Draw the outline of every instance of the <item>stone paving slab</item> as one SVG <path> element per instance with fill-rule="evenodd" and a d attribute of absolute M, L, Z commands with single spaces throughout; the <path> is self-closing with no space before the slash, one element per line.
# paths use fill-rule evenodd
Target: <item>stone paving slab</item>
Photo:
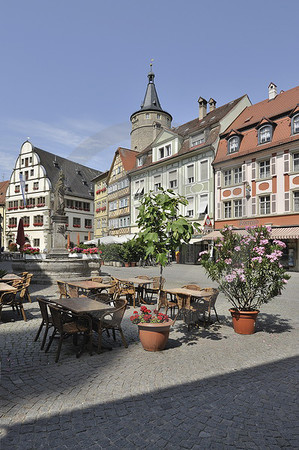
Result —
<path fill-rule="evenodd" d="M 169 449 L 242 448 L 298 448 L 297 408 L 298 358 L 298 298 L 299 274 L 295 273 L 282 295 L 263 307 L 259 317 L 256 333 L 250 337 L 234 334 L 228 314 L 229 305 L 221 295 L 216 304 L 221 323 L 215 323 L 208 328 L 193 329 L 189 332 L 181 320 L 175 324 L 165 351 L 157 353 L 144 352 L 138 340 L 137 327 L 130 324 L 129 317 L 133 311 L 132 307 L 127 311 L 124 321 L 124 331 L 129 344 L 129 349 L 122 348 L 119 336 L 116 343 L 105 337 L 105 342 L 113 345 L 113 350 L 91 356 L 86 352 L 77 360 L 71 340 L 64 341 L 59 363 L 55 364 L 56 341 L 47 355 L 40 348 L 40 341 L 32 342 L 41 320 L 37 302 L 24 304 L 29 321 L 24 322 L 12 312 L 4 309 L 3 316 L 4 323 L 0 324 L 1 366 L 1 419 L 0 423 L 1 449 L 75 448 L 165 448 Z M 178 286 L 196 281 L 204 286 L 211 285 L 200 267 L 175 265 L 167 268 L 166 279 L 170 286 Z M 128 276 L 142 274 L 157 275 L 157 268 L 118 269 L 110 267 L 110 274 Z M 39 294 L 56 297 L 56 287 L 32 286 L 33 300 Z"/>

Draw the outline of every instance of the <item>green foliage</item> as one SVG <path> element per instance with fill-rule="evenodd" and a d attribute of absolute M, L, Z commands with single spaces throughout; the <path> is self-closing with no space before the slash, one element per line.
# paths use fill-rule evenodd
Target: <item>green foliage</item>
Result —
<path fill-rule="evenodd" d="M 290 277 L 289 276 L 279 261 L 282 255 L 282 249 L 286 246 L 283 242 L 276 240 L 271 241 L 270 236 L 271 227 L 262 226 L 258 227 L 247 227 L 248 234 L 243 236 L 233 232 L 231 227 L 225 227 L 221 234 L 224 236 L 216 241 L 214 249 L 214 259 L 210 258 L 209 252 L 200 252 L 200 264 L 205 268 L 209 276 L 213 281 L 217 281 L 219 285 L 219 290 L 223 292 L 235 308 L 239 310 L 253 310 L 258 308 L 261 304 L 266 303 L 281 292 Z"/>
<path fill-rule="evenodd" d="M 133 239 L 129 241 L 122 244 L 100 244 L 99 248 L 102 252 L 102 259 L 105 261 L 134 262 L 138 262 L 140 258 L 144 258 L 145 253 L 142 245 L 138 239 Z"/>
<path fill-rule="evenodd" d="M 192 236 L 193 232 L 193 227 L 179 212 L 180 205 L 187 205 L 188 203 L 185 198 L 176 194 L 171 190 L 164 191 L 161 187 L 157 193 L 151 192 L 143 196 L 139 210 L 139 214 L 137 218 L 137 224 L 140 230 L 138 238 L 142 243 L 145 249 L 145 257 L 154 257 L 158 264 L 163 267 L 167 264 L 169 252 L 175 251 L 183 242 L 188 243 Z"/>
<path fill-rule="evenodd" d="M 122 244 L 100 244 L 99 246 L 99 250 L 102 251 L 102 259 L 105 261 L 118 261 L 122 262 L 123 260 L 123 255 Z"/>

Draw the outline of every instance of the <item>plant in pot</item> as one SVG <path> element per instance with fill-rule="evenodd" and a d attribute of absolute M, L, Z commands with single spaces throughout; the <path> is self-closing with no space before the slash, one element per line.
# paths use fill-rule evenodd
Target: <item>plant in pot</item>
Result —
<path fill-rule="evenodd" d="M 235 233 L 230 226 L 226 226 L 221 232 L 223 236 L 217 240 L 214 247 L 214 255 L 213 259 L 207 251 L 199 253 L 200 262 L 207 272 L 208 276 L 219 284 L 219 290 L 223 292 L 233 307 L 230 310 L 232 317 L 235 332 L 242 334 L 250 334 L 254 333 L 256 319 L 261 305 L 267 303 L 281 292 L 290 277 L 279 261 L 286 243 L 278 240 L 271 240 L 271 226 L 246 227 L 247 234 L 243 235 Z"/>
<path fill-rule="evenodd" d="M 142 197 L 139 209 L 139 214 L 136 221 L 139 228 L 138 241 L 143 246 L 145 253 L 145 258 L 151 257 L 155 259 L 160 269 L 160 277 L 158 298 L 159 298 L 161 289 L 163 269 L 168 262 L 168 255 L 173 252 L 183 243 L 188 243 L 192 236 L 194 228 L 179 212 L 180 206 L 185 206 L 189 203 L 186 198 L 177 194 L 170 189 L 166 190 L 159 188 L 157 192 L 150 191 Z M 195 228 L 198 225 L 194 224 Z"/>
<path fill-rule="evenodd" d="M 161 313 L 156 310 L 152 311 L 143 305 L 140 309 L 140 314 L 135 310 L 130 318 L 131 322 L 138 325 L 139 331 L 139 337 L 141 342 L 144 349 L 148 351 L 160 351 L 164 349 L 169 337 L 170 327 L 173 323 L 166 314 Z"/>

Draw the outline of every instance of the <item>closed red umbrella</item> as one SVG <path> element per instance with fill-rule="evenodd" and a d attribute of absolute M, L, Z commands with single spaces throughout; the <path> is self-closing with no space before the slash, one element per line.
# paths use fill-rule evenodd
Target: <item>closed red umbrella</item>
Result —
<path fill-rule="evenodd" d="M 80 245 L 80 236 L 78 232 L 77 237 L 77 245 Z"/>
<path fill-rule="evenodd" d="M 71 248 L 70 247 L 70 234 L 68 234 L 67 237 L 67 249 Z"/>
<path fill-rule="evenodd" d="M 20 250 L 21 252 L 23 251 L 23 247 L 25 243 L 25 238 L 24 227 L 23 220 L 22 217 L 19 221 L 17 233 L 16 243 L 20 246 Z"/>
<path fill-rule="evenodd" d="M 91 240 L 91 234 L 89 230 L 88 235 L 88 240 Z"/>

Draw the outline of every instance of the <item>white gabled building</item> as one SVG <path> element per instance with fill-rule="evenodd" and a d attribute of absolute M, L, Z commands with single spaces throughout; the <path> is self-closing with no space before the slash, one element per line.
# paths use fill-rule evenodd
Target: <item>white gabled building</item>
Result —
<path fill-rule="evenodd" d="M 67 234 L 71 242 L 76 244 L 78 240 L 81 242 L 93 236 L 94 196 L 94 189 L 91 180 L 102 173 L 101 172 L 45 151 L 34 146 L 27 140 L 21 147 L 20 153 L 16 161 L 10 180 L 6 195 L 6 223 L 5 248 L 11 241 L 15 242 L 19 220 L 23 218 L 26 239 L 33 247 L 38 247 L 43 251 L 51 251 L 51 236 L 52 228 L 51 219 L 53 204 L 53 192 L 61 170 L 65 176 L 65 211 L 68 218 Z M 24 194 L 22 192 L 22 184 L 19 178 L 23 179 Z"/>

